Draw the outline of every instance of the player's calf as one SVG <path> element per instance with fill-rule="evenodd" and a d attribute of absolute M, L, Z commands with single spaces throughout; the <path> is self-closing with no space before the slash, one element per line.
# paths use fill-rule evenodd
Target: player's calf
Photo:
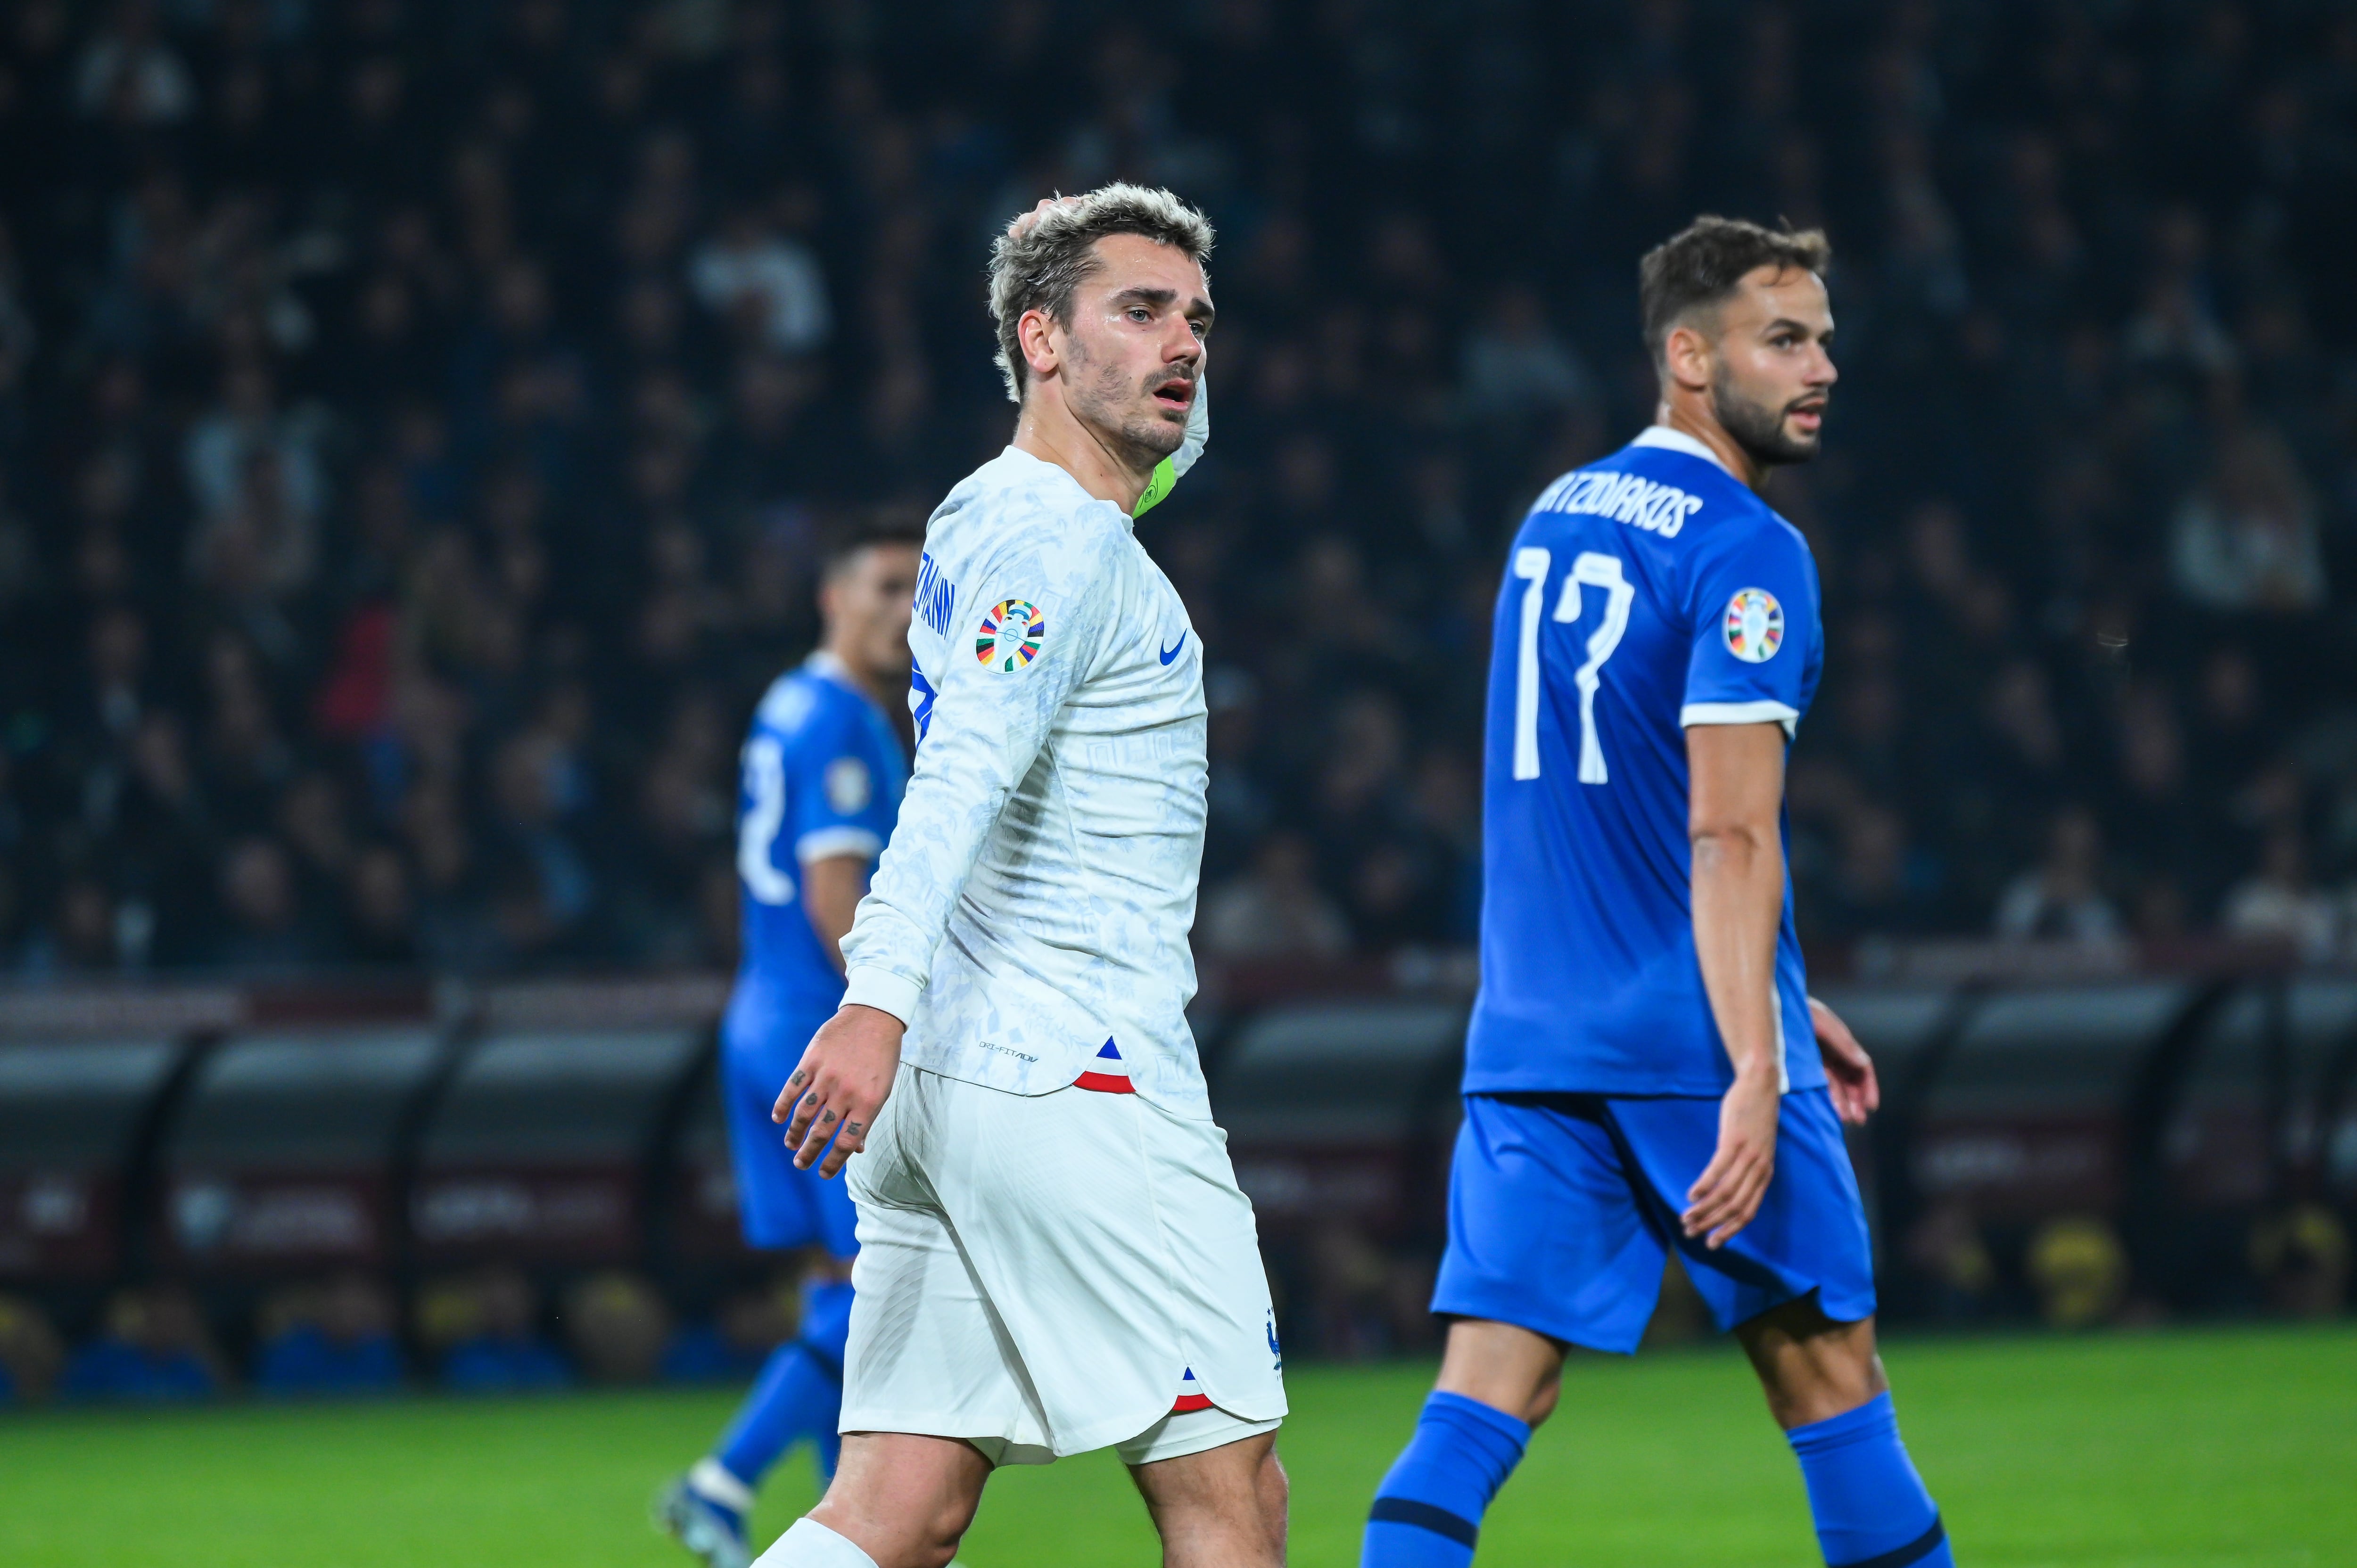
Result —
<path fill-rule="evenodd" d="M 1813 1296 L 1803 1296 L 1739 1326 L 1738 1333 L 1800 1464 L 1822 1552 L 1829 1568 L 1953 1568 L 1953 1560 L 1941 1518 L 1900 1438 L 1887 1380 L 1876 1353 L 1872 1319 L 1843 1324 L 1824 1317 Z"/>
<path fill-rule="evenodd" d="M 1522 1457 L 1534 1427 L 1553 1412 L 1559 1392 L 1564 1348 L 1554 1341 L 1513 1325 L 1462 1318 L 1451 1326 L 1438 1386 L 1427 1399 L 1413 1437 L 1378 1488 L 1363 1537 L 1361 1568 L 1464 1568 L 1471 1563 L 1485 1511 Z"/>
<path fill-rule="evenodd" d="M 1134 1466 L 1131 1473 L 1162 1540 L 1164 1568 L 1280 1568 L 1285 1560 L 1288 1483 L 1274 1448 L 1275 1433 L 1260 1434 L 1206 1451 Z"/>
<path fill-rule="evenodd" d="M 755 1568 L 947 1568 L 974 1517 L 991 1465 L 972 1444 L 949 1439 L 906 1434 L 848 1433 L 835 1477 L 819 1506 L 780 1538 L 759 1561 Z"/>

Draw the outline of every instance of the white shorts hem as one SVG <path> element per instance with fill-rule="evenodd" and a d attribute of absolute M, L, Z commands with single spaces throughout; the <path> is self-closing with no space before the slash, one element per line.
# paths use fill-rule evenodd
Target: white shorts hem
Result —
<path fill-rule="evenodd" d="M 1167 1414 L 1135 1437 L 1115 1445 L 1122 1462 L 1132 1466 L 1192 1455 L 1277 1430 L 1283 1418 L 1255 1421 L 1236 1415 L 1214 1404 L 1208 1408 Z"/>
<path fill-rule="evenodd" d="M 1053 1447 L 999 1434 L 984 1435 L 955 1430 L 959 1423 L 934 1415 L 861 1412 L 845 1407 L 840 1423 L 843 1434 L 880 1433 L 931 1436 L 970 1444 L 996 1466 L 1017 1465 L 1039 1466 L 1111 1447 L 1126 1466 L 1143 1465 L 1205 1452 L 1277 1429 L 1284 1416 L 1261 1421 L 1239 1415 L 1216 1405 L 1190 1412 L 1164 1412 L 1141 1427 L 1126 1421 L 1102 1424 L 1098 1430 L 1118 1430 L 1132 1435 L 1092 1441 L 1092 1433 L 1075 1437 L 1073 1447 Z"/>

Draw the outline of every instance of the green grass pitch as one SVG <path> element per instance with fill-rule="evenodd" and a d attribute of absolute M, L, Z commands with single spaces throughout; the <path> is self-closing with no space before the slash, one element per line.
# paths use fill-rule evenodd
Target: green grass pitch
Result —
<path fill-rule="evenodd" d="M 489 1402 L 436 1399 L 295 1407 L 242 1403 L 188 1412 L 57 1411 L 0 1414 L 0 1563 L 9 1568 L 328 1568 L 689 1566 L 645 1521 L 655 1486 L 698 1453 L 730 1407 L 726 1394 L 612 1393 Z M 1900 1340 L 1888 1354 L 1909 1439 L 1969 1568 L 2319 1568 L 2357 1563 L 2357 1326 L 2190 1331 L 2092 1337 Z M 1652 1354 L 1633 1363 L 1582 1357 L 1567 1374 L 1563 1406 L 1491 1515 L 1480 1561 L 1487 1568 L 1724 1568 L 1816 1563 L 1798 1476 L 1738 1359 L 1724 1348 Z M 1293 1482 L 1293 1563 L 1317 1568 L 1355 1565 L 1359 1519 L 1427 1388 L 1428 1366 L 1299 1369 L 1289 1380 L 1295 1412 L 1280 1443 Z M 963 1555 L 970 1568 L 1151 1563 L 1157 1560 L 1140 1507 L 1109 1454 L 996 1477 Z M 759 1521 L 766 1540 L 809 1504 L 808 1461 L 797 1457 L 769 1488 Z"/>

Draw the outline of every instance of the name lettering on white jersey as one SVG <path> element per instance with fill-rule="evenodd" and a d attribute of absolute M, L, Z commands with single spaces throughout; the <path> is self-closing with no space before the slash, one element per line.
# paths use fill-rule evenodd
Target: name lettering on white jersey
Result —
<path fill-rule="evenodd" d="M 1566 475 L 1543 493 L 1535 506 L 1536 510 L 1604 516 L 1667 538 L 1676 538 L 1685 522 L 1704 507 L 1704 499 L 1684 489 L 1631 474 L 1606 471 L 1583 470 Z"/>
<path fill-rule="evenodd" d="M 916 615 L 938 635 L 947 637 L 954 613 L 956 587 L 942 573 L 931 553 L 923 553 L 920 559 L 920 568 L 913 601 Z"/>

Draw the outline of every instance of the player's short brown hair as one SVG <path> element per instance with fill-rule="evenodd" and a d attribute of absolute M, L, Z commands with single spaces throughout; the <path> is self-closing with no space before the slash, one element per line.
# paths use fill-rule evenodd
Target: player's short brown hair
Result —
<path fill-rule="evenodd" d="M 1069 329 L 1074 292 L 1096 269 L 1095 242 L 1114 234 L 1135 234 L 1179 249 L 1207 271 L 1214 231 L 1202 214 L 1168 191 L 1116 181 L 1053 206 L 1018 233 L 1002 233 L 995 244 L 989 269 L 989 302 L 1000 345 L 996 359 L 1010 402 L 1022 403 L 1027 372 L 1017 331 L 1022 317 L 1036 307 Z"/>
<path fill-rule="evenodd" d="M 1797 268 L 1822 275 L 1831 263 L 1832 248 L 1823 231 L 1772 230 L 1748 220 L 1705 213 L 1683 231 L 1647 252 L 1640 262 L 1640 302 L 1644 342 L 1658 369 L 1663 364 L 1666 337 L 1689 312 L 1717 306 L 1731 295 L 1745 276 L 1759 267 Z"/>

